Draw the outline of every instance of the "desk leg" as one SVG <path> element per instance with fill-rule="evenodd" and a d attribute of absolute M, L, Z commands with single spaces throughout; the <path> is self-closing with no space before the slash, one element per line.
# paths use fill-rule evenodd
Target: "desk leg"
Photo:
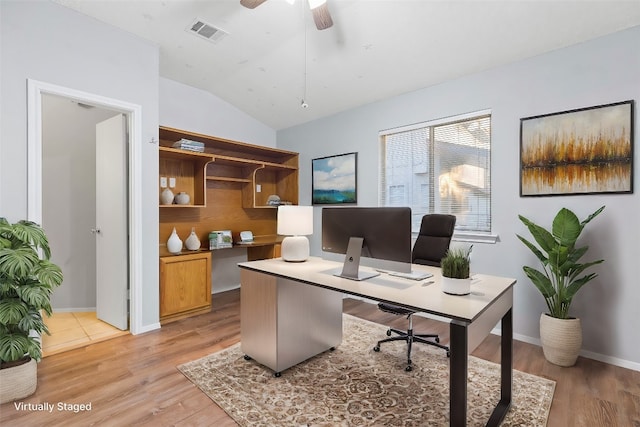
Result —
<path fill-rule="evenodd" d="M 450 427 L 461 427 L 466 426 L 467 410 L 467 393 L 468 359 L 468 348 L 467 325 L 453 321 L 450 324 L 450 394 Z"/>
<path fill-rule="evenodd" d="M 511 406 L 512 390 L 513 344 L 513 332 L 512 311 L 511 309 L 506 312 L 501 321 L 501 398 L 494 410 L 487 424 L 488 427 L 498 426 L 505 416 Z"/>

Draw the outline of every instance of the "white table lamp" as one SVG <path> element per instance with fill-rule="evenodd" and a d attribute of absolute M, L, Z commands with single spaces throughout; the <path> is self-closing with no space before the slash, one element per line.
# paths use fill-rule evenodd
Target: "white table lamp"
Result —
<path fill-rule="evenodd" d="M 313 206 L 306 206 L 283 205 L 278 207 L 277 224 L 277 234 L 286 236 L 282 242 L 281 253 L 283 260 L 293 262 L 299 262 L 306 261 L 309 256 L 309 242 L 306 236 L 313 234 Z"/>

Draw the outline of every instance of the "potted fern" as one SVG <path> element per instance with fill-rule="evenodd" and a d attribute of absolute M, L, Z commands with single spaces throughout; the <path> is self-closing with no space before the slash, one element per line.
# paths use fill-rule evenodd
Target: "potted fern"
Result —
<path fill-rule="evenodd" d="M 36 363 L 42 356 L 39 337 L 42 333 L 49 333 L 43 320 L 42 311 L 50 316 L 52 312 L 50 301 L 50 297 L 54 289 L 62 283 L 63 277 L 61 269 L 50 261 L 50 249 L 45 232 L 39 225 L 29 221 L 20 221 L 13 224 L 0 217 L 0 404 L 25 397 L 35 392 L 37 381 L 37 368 Z"/>
<path fill-rule="evenodd" d="M 547 305 L 548 313 L 542 313 L 540 319 L 540 336 L 545 357 L 549 362 L 562 366 L 572 366 L 576 362 L 582 343 L 581 319 L 569 316 L 570 306 L 575 295 L 584 285 L 597 277 L 596 273 L 585 274 L 585 270 L 604 261 L 598 260 L 582 263 L 578 262 L 588 250 L 588 246 L 576 247 L 576 243 L 586 225 L 603 211 L 604 205 L 582 221 L 569 209 L 562 208 L 553 219 L 551 232 L 521 215 L 519 217 L 534 238 L 538 246 L 521 236 L 517 236 L 536 256 L 541 261 L 542 271 L 528 266 L 523 267 L 524 272 L 542 295 Z"/>
<path fill-rule="evenodd" d="M 442 280 L 442 291 L 448 294 L 457 295 L 466 295 L 470 293 L 470 286 L 471 282 L 470 275 L 470 256 L 472 245 L 466 251 L 460 248 L 456 249 L 449 249 L 445 255 L 441 260 Z"/>

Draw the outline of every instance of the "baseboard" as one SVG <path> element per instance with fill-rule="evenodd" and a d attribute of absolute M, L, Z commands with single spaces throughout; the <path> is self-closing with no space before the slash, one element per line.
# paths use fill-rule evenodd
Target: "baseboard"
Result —
<path fill-rule="evenodd" d="M 53 312 L 56 313 L 63 313 L 84 312 L 96 312 L 96 308 L 95 306 L 93 307 L 85 307 L 65 308 L 53 308 Z"/>

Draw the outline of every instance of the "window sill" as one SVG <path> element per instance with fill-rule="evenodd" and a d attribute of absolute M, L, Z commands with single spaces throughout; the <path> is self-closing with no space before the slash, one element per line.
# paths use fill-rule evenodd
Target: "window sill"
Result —
<path fill-rule="evenodd" d="M 480 243 L 493 244 L 497 243 L 499 239 L 498 235 L 478 233 L 454 233 L 452 240 L 454 241 L 463 242 Z"/>

